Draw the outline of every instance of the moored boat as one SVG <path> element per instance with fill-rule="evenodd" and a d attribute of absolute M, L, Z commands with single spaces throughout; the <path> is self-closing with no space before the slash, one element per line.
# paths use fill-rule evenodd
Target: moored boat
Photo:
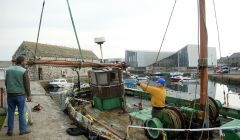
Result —
<path fill-rule="evenodd" d="M 49 82 L 49 87 L 52 88 L 50 87 L 57 88 L 69 87 L 73 87 L 73 85 L 75 84 L 67 82 L 67 80 L 63 78 L 59 78 L 61 79 L 54 79 L 53 81 Z"/>
<path fill-rule="evenodd" d="M 171 77 L 170 80 L 172 82 L 178 82 L 182 80 L 183 78 L 183 76 L 173 76 L 175 77 Z"/>

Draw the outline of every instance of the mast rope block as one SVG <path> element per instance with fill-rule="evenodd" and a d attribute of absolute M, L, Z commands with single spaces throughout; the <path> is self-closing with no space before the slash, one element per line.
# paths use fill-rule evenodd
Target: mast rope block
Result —
<path fill-rule="evenodd" d="M 200 69 L 209 67 L 208 66 L 208 59 L 206 58 L 201 58 L 198 60 L 199 66 L 198 64 L 199 68 Z"/>

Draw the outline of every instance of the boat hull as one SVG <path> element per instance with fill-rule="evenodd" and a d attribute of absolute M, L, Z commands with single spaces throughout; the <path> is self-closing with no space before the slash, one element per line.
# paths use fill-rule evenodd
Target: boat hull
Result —
<path fill-rule="evenodd" d="M 115 139 L 124 139 L 126 138 L 127 130 L 128 125 L 134 124 L 135 125 L 144 126 L 144 122 L 140 120 L 130 116 L 127 112 L 121 109 L 117 109 L 105 111 L 102 111 L 95 108 L 93 108 L 91 104 L 87 104 L 78 106 L 74 106 L 74 105 L 70 103 L 70 97 L 68 97 L 65 101 L 66 106 L 68 111 L 69 118 L 77 122 L 78 126 L 87 130 L 88 129 L 99 134 L 106 139 L 112 140 Z M 137 140 L 142 139 L 140 140 L 148 139 L 146 138 L 144 130 L 140 129 L 130 129 L 129 132 L 129 138 L 133 140 Z"/>

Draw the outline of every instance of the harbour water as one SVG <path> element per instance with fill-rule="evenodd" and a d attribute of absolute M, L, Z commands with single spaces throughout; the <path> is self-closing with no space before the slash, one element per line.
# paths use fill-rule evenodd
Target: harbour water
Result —
<path fill-rule="evenodd" d="M 208 95 L 213 98 L 218 100 L 221 101 L 222 104 L 227 105 L 230 107 L 239 108 L 240 108 L 240 86 L 230 85 L 221 84 L 216 82 L 210 81 L 208 81 Z M 195 94 L 196 94 L 196 98 L 199 98 L 200 96 L 200 85 L 195 83 L 183 83 L 185 84 L 179 83 L 169 83 L 167 86 L 168 90 L 171 91 L 175 91 L 176 97 L 181 96 L 178 94 L 182 94 L 187 95 L 183 98 L 190 100 L 192 100 L 195 98 Z"/>
<path fill-rule="evenodd" d="M 227 105 L 232 108 L 240 108 L 240 87 L 232 85 L 226 85 L 210 81 L 208 81 L 208 95 L 213 98 L 219 100 L 222 104 Z M 172 96 L 172 97 L 185 99 L 189 100 L 193 100 L 196 98 L 200 98 L 200 85 L 195 83 L 173 83 L 167 82 L 167 92 L 168 96 Z M 54 99 L 61 107 L 63 110 L 65 96 L 66 94 L 72 92 L 65 89 L 61 88 L 58 89 L 53 89 L 49 92 L 50 94 Z M 149 85 L 154 85 L 155 83 L 154 81 L 150 81 Z"/>

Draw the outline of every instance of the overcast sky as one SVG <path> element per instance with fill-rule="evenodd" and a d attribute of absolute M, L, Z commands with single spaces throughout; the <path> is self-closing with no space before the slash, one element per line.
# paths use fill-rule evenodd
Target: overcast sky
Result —
<path fill-rule="evenodd" d="M 94 37 L 105 37 L 106 41 L 103 45 L 103 54 L 104 58 L 124 58 L 126 49 L 135 50 L 159 50 L 163 36 L 174 1 L 175 0 L 69 0 L 78 34 L 80 43 L 82 49 L 90 49 L 100 58 L 100 50 L 98 45 L 94 43 Z M 11 60 L 11 57 L 23 41 L 36 41 L 38 27 L 43 0 L 0 0 L 0 60 Z M 66 0 L 46 0 L 39 42 L 44 43 L 72 47 L 77 48 L 77 43 L 74 34 L 67 6 Z M 198 40 L 197 29 L 197 0 L 178 0 L 176 6 L 163 46 L 162 51 L 176 51 L 188 44 L 197 44 Z M 223 56 L 229 55 L 235 52 L 239 52 L 240 41 L 240 22 L 239 18 L 240 8 L 240 0 L 215 0 L 216 8 L 218 19 L 220 35 L 221 51 Z M 208 37 L 208 45 L 212 47 L 216 47 L 217 53 L 219 58 L 217 31 L 214 14 L 213 0 L 206 0 L 206 6 Z"/>

